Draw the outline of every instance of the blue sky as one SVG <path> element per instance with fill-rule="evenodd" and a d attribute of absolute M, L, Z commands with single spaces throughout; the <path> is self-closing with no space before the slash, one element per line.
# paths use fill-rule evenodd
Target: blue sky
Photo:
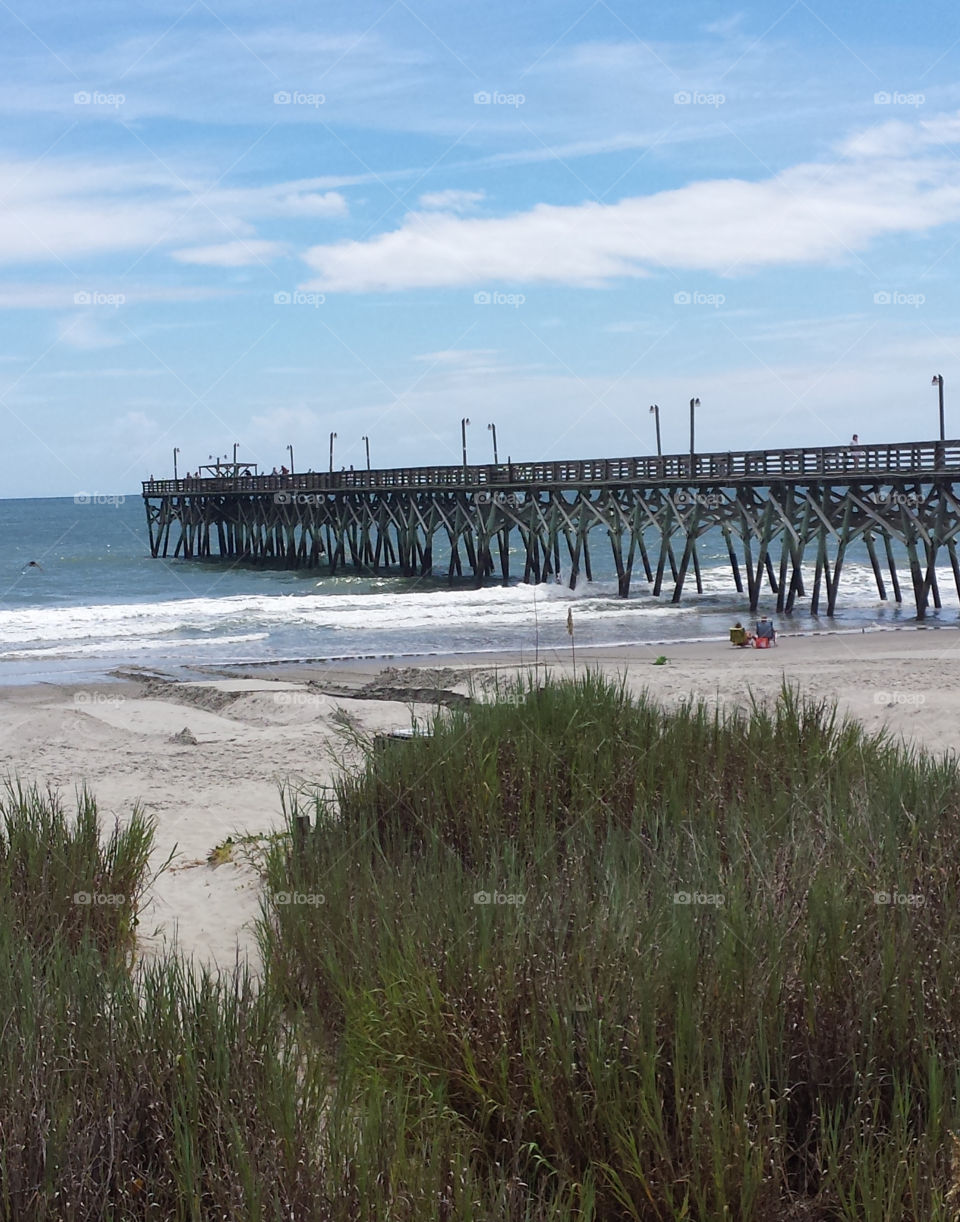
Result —
<path fill-rule="evenodd" d="M 948 6 L 781 4 L 643 6 L 602 2 L 463 5 L 422 0 L 328 6 L 181 3 L 64 5 L 14 2 L 0 6 L 0 395 L 6 444 L 0 450 L 0 496 L 131 492 L 148 474 L 170 474 L 176 445 L 182 472 L 232 448 L 269 470 L 294 446 L 297 469 L 326 467 L 330 431 L 337 432 L 336 465 L 363 464 L 362 435 L 370 435 L 374 466 L 460 461 L 460 418 L 468 415 L 470 459 L 490 460 L 489 422 L 496 422 L 501 459 L 648 454 L 655 444 L 648 404 L 659 402 L 666 451 L 687 447 L 687 400 L 699 396 L 698 448 L 716 449 L 889 440 L 936 435 L 935 372 L 945 375 L 950 436 L 960 435 L 950 400 L 960 385 L 960 313 L 955 280 L 960 237 L 960 44 Z"/>

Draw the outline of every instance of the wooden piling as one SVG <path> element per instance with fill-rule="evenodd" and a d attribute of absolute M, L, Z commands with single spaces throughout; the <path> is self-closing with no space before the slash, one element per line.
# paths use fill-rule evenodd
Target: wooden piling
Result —
<path fill-rule="evenodd" d="M 525 557 L 523 580 L 541 581 L 561 573 L 561 546 L 565 545 L 571 586 L 583 574 L 594 581 L 597 540 L 607 548 L 620 596 L 628 597 L 636 555 L 659 597 L 668 570 L 673 580 L 672 601 L 680 601 L 692 565 L 698 592 L 703 590 L 699 540 L 711 529 L 722 533 L 734 587 L 756 611 L 765 581 L 776 598 L 777 611 L 789 613 L 806 594 L 802 567 L 806 547 L 817 548 L 809 609 L 817 615 L 825 585 L 828 615 L 837 609 L 843 567 L 851 544 L 863 542 L 880 598 L 887 599 L 886 566 L 893 598 L 903 602 L 893 545 L 906 551 L 917 615 L 943 603 L 936 570 L 940 551 L 945 547 L 960 594 L 956 539 L 960 533 L 960 442 L 868 446 L 860 469 L 845 465 L 846 447 L 696 455 L 694 480 L 688 456 L 517 464 L 500 467 L 421 468 L 388 472 L 307 473 L 282 481 L 275 477 L 149 481 L 143 488 L 150 552 L 154 557 L 324 568 L 333 576 L 344 570 L 426 576 L 434 571 L 437 533 L 448 550 L 447 579 L 463 578 L 465 555 L 474 582 L 509 582 L 511 541 L 519 538 Z M 745 583 L 736 544 L 742 548 Z"/>

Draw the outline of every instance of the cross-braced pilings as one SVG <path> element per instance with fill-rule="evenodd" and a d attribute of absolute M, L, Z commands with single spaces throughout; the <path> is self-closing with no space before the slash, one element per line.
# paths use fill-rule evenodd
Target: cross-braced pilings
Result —
<path fill-rule="evenodd" d="M 775 597 L 778 612 L 792 612 L 797 599 L 808 600 L 811 613 L 835 613 L 843 566 L 852 543 L 863 543 L 881 597 L 903 601 L 895 551 L 905 559 L 918 618 L 941 603 L 936 568 L 947 556 L 960 597 L 957 537 L 960 527 L 960 442 L 928 442 L 856 448 L 838 447 L 530 464 L 510 464 L 148 482 L 143 485 L 152 555 L 191 558 L 219 557 L 245 563 L 418 575 L 434 573 L 434 550 L 439 540 L 450 578 L 539 581 L 562 577 L 571 584 L 593 577 L 592 549 L 609 547 L 621 596 L 627 596 L 638 568 L 656 596 L 668 593 L 676 603 L 690 580 L 703 592 L 701 552 L 707 532 L 723 542 L 735 587 L 755 610 L 765 588 Z M 523 570 L 511 572 L 511 547 L 518 540 Z"/>

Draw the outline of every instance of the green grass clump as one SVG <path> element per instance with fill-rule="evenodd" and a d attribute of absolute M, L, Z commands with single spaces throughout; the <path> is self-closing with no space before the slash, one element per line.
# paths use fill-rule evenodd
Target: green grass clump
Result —
<path fill-rule="evenodd" d="M 0 925 L 40 952 L 55 946 L 75 947 L 89 939 L 103 952 L 128 951 L 132 946 L 136 910 L 148 881 L 148 862 L 153 843 L 152 824 L 136 809 L 124 827 L 116 825 L 104 844 L 95 801 L 85 790 L 79 794 L 75 813 L 68 816 L 58 795 L 9 781 L 0 797 Z"/>
<path fill-rule="evenodd" d="M 131 970 L 130 954 L 153 841 L 152 826 L 138 814 L 104 838 L 94 800 L 84 793 L 70 817 L 54 795 L 13 787 L 0 806 L 0 1215 L 3 1222 L 56 1222 L 237 1219 L 321 1218 L 325 1176 L 319 1142 L 326 1089 L 317 1058 L 311 1066 L 294 1043 L 277 1004 L 242 970 L 221 977 L 168 957 Z"/>
<path fill-rule="evenodd" d="M 275 842 L 267 855 L 268 918 L 261 930 L 269 981 L 303 1017 L 354 1099 L 342 1132 L 370 1131 L 350 1173 L 361 1203 L 390 1206 L 392 1217 L 719 1219 L 947 1219 L 950 1129 L 958 1127 L 960 1000 L 956 962 L 960 941 L 960 776 L 954 763 L 918 755 L 785 690 L 775 708 L 722 717 L 699 704 L 669 712 L 594 675 L 437 716 L 428 734 L 372 754 L 361 774 L 340 779 L 333 806 L 318 800 L 316 825 L 301 849 Z"/>

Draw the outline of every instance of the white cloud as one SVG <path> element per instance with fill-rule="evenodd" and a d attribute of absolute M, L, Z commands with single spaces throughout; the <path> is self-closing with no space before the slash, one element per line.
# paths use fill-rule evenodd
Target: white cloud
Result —
<path fill-rule="evenodd" d="M 172 257 L 179 262 L 207 266 L 238 267 L 262 264 L 285 253 L 287 249 L 285 243 L 263 240 L 252 239 L 172 251 Z"/>
<path fill-rule="evenodd" d="M 82 351 L 93 351 L 120 346 L 125 342 L 125 336 L 118 333 L 112 325 L 112 320 L 96 316 L 88 311 L 63 320 L 59 327 L 59 338 L 61 343 Z M 105 315 L 109 307 L 89 307 L 90 310 L 97 309 Z"/>
<path fill-rule="evenodd" d="M 449 189 L 441 191 L 426 193 L 419 197 L 419 202 L 422 208 L 456 212 L 468 211 L 485 198 L 485 192 L 481 190 L 476 191 L 453 189 Z"/>
<path fill-rule="evenodd" d="M 137 382 L 147 377 L 159 377 L 168 376 L 168 372 L 161 368 L 108 368 L 99 367 L 94 369 L 72 369 L 52 371 L 37 370 L 33 375 L 38 379 L 48 380 L 99 379 L 103 378 L 116 379 L 131 379 Z M 118 346 L 113 344 L 99 346 Z"/>
<path fill-rule="evenodd" d="M 882 140 L 875 156 L 871 147 L 845 146 L 846 155 L 835 163 L 797 165 L 774 177 L 755 181 L 732 179 L 705 181 L 612 204 L 588 203 L 576 206 L 540 204 L 528 211 L 501 218 L 468 218 L 419 212 L 408 214 L 399 228 L 366 241 L 348 241 L 310 248 L 304 258 L 316 274 L 306 287 L 326 291 L 369 291 L 491 283 L 509 284 L 543 282 L 596 286 L 617 278 L 643 276 L 663 267 L 708 270 L 716 273 L 787 264 L 841 262 L 884 235 L 921 233 L 960 218 L 960 161 L 952 155 L 930 156 L 931 146 L 959 138 L 955 119 L 913 126 L 926 151 L 911 157 L 894 157 Z"/>
<path fill-rule="evenodd" d="M 277 449 L 281 448 L 279 443 L 285 438 L 299 433 L 320 435 L 322 431 L 321 422 L 315 411 L 310 408 L 300 405 L 274 408 L 260 415 L 253 416 L 250 421 L 250 429 L 259 438 L 270 438 Z"/>
<path fill-rule="evenodd" d="M 904 157 L 916 152 L 921 147 L 936 150 L 937 146 L 946 147 L 960 140 L 960 117 L 952 115 L 940 115 L 928 120 L 911 121 L 896 119 L 888 120 L 856 134 L 841 144 L 840 149 L 844 156 L 854 158 Z"/>
<path fill-rule="evenodd" d="M 331 190 L 317 191 L 313 180 L 268 186 L 264 188 L 219 189 L 203 194 L 203 203 L 216 212 L 238 213 L 263 218 L 295 218 L 342 217 L 348 213 L 347 202 L 341 193 Z"/>
<path fill-rule="evenodd" d="M 254 221 L 264 218 L 333 218 L 346 214 L 346 201 L 337 191 L 315 189 L 318 179 L 284 182 L 256 188 L 212 188 L 199 176 L 162 170 L 154 165 L 142 163 L 90 163 L 52 160 L 34 165 L 27 162 L 0 162 L 0 263 L 59 262 L 111 252 L 144 252 L 195 243 L 211 246 L 258 242 Z"/>
<path fill-rule="evenodd" d="M 473 366 L 479 363 L 488 364 L 497 354 L 495 349 L 446 349 L 440 351 L 418 354 L 413 359 L 432 365 L 457 366 Z"/>
<path fill-rule="evenodd" d="M 0 289 L 0 309 L 57 309 L 72 308 L 76 303 L 76 294 L 81 291 L 109 294 L 122 294 L 126 305 L 150 302 L 189 302 L 204 301 L 235 296 L 236 290 L 187 286 L 151 287 L 140 285 L 130 285 L 114 277 L 101 279 L 90 277 L 84 280 L 65 284 L 12 284 Z"/>

